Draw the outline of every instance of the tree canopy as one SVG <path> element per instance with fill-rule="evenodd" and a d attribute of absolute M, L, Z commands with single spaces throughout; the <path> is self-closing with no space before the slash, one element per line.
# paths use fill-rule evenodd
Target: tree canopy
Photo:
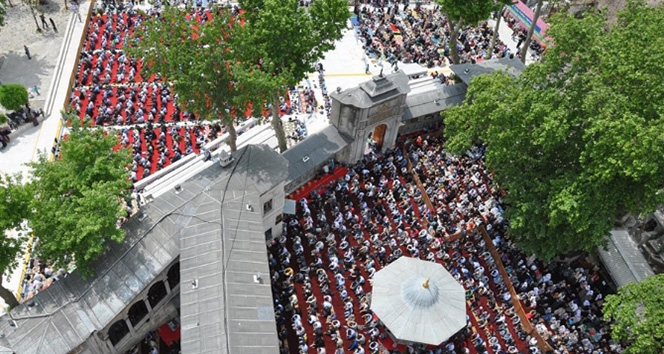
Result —
<path fill-rule="evenodd" d="M 7 1 L 8 0 L 0 0 L 0 27 L 4 26 L 5 22 L 6 13 Z"/>
<path fill-rule="evenodd" d="M 496 10 L 496 6 L 493 0 L 436 0 L 436 3 L 440 5 L 441 11 L 447 14 L 449 20 L 456 21 L 461 18 L 467 23 L 473 25 L 488 19 L 492 11 Z M 503 5 L 507 3 L 502 0 Z"/>
<path fill-rule="evenodd" d="M 470 84 L 465 102 L 461 106 L 445 111 L 443 115 L 450 148 L 461 153 L 474 143 L 487 144 L 486 160 L 501 188 L 505 190 L 511 237 L 524 249 L 544 258 L 574 250 L 590 251 L 603 244 L 617 216 L 630 212 L 637 214 L 652 211 L 664 201 L 662 187 L 664 143 L 663 139 L 664 123 L 664 90 L 661 84 L 664 79 L 664 38 L 660 35 L 664 20 L 664 5 L 649 7 L 641 1 L 630 1 L 613 25 L 607 24 L 606 18 L 600 14 L 586 13 L 580 20 L 564 14 L 554 16 L 548 33 L 556 45 L 549 48 L 542 62 L 532 64 L 516 79 L 504 73 L 476 77 Z"/>
<path fill-rule="evenodd" d="M 314 0 L 309 7 L 300 6 L 297 0 L 243 0 L 239 3 L 245 11 L 243 15 L 246 22 L 236 39 L 234 46 L 241 58 L 242 65 L 236 75 L 239 80 L 259 89 L 271 100 L 273 107 L 273 124 L 279 143 L 280 151 L 287 149 L 285 135 L 279 119 L 279 96 L 285 94 L 288 87 L 298 85 L 313 68 L 316 62 L 322 59 L 325 53 L 334 48 L 335 42 L 342 38 L 342 32 L 350 15 L 347 0 Z"/>
<path fill-rule="evenodd" d="M 146 77 L 152 74 L 158 75 L 173 83 L 175 92 L 180 96 L 179 103 L 186 109 L 204 119 L 222 119 L 230 136 L 229 143 L 231 150 L 235 150 L 236 136 L 232 121 L 237 117 L 243 117 L 246 108 L 256 97 L 251 95 L 251 88 L 232 77 L 233 66 L 236 65 L 236 55 L 228 43 L 233 38 L 240 25 L 236 18 L 229 11 L 221 10 L 216 12 L 213 19 L 201 23 L 193 19 L 187 19 L 188 13 L 176 7 L 167 6 L 159 17 L 155 17 L 143 23 L 142 27 L 135 32 L 132 45 L 127 50 L 130 55 L 136 58 L 144 57 Z"/>
<path fill-rule="evenodd" d="M 92 275 L 92 263 L 105 249 L 109 241 L 122 242 L 124 238 L 124 231 L 118 228 L 117 221 L 125 215 L 124 199 L 128 197 L 131 185 L 127 177 L 127 166 L 131 164 L 131 155 L 128 149 L 112 150 L 117 144 L 117 138 L 112 134 L 106 134 L 102 129 L 88 129 L 75 123 L 66 139 L 62 142 L 60 158 L 53 162 L 49 162 L 44 154 L 40 155 L 37 161 L 29 164 L 33 178 L 32 184 L 35 192 L 31 205 L 33 212 L 28 218 L 30 227 L 39 239 L 36 252 L 39 257 L 53 261 L 55 266 L 65 267 L 73 262 L 82 276 Z"/>
<path fill-rule="evenodd" d="M 611 322 L 611 334 L 614 339 L 627 342 L 628 346 L 623 353 L 628 354 L 659 354 L 664 350 L 664 301 L 664 273 L 648 278 L 638 283 L 632 283 L 620 288 L 617 294 L 607 296 L 603 308 L 604 316 L 606 320 Z"/>
<path fill-rule="evenodd" d="M 17 265 L 18 256 L 24 251 L 23 246 L 26 240 L 25 234 L 22 233 L 22 228 L 24 221 L 29 215 L 30 205 L 33 195 L 31 189 L 21 184 L 21 175 L 5 175 L 0 177 L 0 216 L 0 256 L 0 274 L 3 275 L 14 270 Z M 0 281 L 0 295 L 8 306 L 13 307 L 17 306 L 18 302 L 10 290 L 3 287 Z M 19 230 L 10 235 L 10 230 Z"/>
<path fill-rule="evenodd" d="M 23 106 L 28 103 L 28 93 L 26 89 L 23 85 L 19 84 L 7 84 L 0 86 L 0 104 L 4 107 L 9 110 L 18 110 Z"/>
<path fill-rule="evenodd" d="M 505 0 L 497 0 L 498 5 L 492 0 L 435 0 L 436 3 L 440 5 L 440 11 L 446 14 L 449 23 L 450 33 L 450 42 L 448 43 L 453 63 L 458 65 L 459 61 L 459 56 L 456 46 L 460 31 L 463 24 L 474 25 L 489 18 L 491 12 L 509 3 Z"/>

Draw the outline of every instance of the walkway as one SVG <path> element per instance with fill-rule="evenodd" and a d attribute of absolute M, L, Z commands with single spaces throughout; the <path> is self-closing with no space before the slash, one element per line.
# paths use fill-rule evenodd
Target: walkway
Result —
<path fill-rule="evenodd" d="M 69 97 L 69 83 L 78 55 L 78 48 L 84 32 L 85 25 L 74 18 L 73 14 L 68 14 L 68 23 L 60 25 L 59 31 L 64 34 L 59 50 L 55 52 L 54 41 L 45 41 L 50 45 L 45 45 L 43 40 L 39 39 L 39 53 L 35 50 L 38 46 L 32 46 L 34 53 L 33 61 L 41 57 L 44 62 L 40 65 L 29 66 L 32 62 L 15 61 L 11 63 L 7 61 L 0 72 L 2 80 L 17 71 L 31 73 L 38 76 L 43 83 L 51 82 L 48 88 L 42 86 L 40 94 L 46 99 L 38 106 L 43 107 L 46 118 L 39 126 L 24 125 L 19 128 L 21 135 L 12 134 L 12 140 L 8 146 L 0 151 L 1 168 L 0 173 L 5 174 L 21 173 L 25 176 L 28 170 L 26 163 L 37 159 L 39 151 L 50 152 L 55 137 L 61 126 L 61 111 Z M 14 292 L 18 290 L 25 271 L 24 263 L 29 257 L 29 253 L 18 259 L 19 265 L 12 274 L 6 274 L 3 285 Z M 81 9 L 87 9 L 90 4 L 89 0 L 82 3 Z M 44 67 L 53 67 L 49 72 L 43 71 Z M 0 300 L 0 309 L 5 307 L 4 301 Z M 4 72 L 11 69 L 10 73 Z M 29 47 L 33 44 L 27 43 Z"/>

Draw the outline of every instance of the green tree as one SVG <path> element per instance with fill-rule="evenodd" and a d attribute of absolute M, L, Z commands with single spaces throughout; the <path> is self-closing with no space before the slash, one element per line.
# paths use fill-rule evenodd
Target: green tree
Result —
<path fill-rule="evenodd" d="M 450 31 L 449 46 L 451 58 L 454 64 L 459 64 L 460 60 L 458 51 L 456 47 L 460 31 L 464 23 L 471 25 L 475 25 L 481 21 L 488 19 L 491 13 L 495 8 L 494 0 L 435 0 L 436 3 L 440 5 L 440 11 L 446 14 L 448 20 Z"/>
<path fill-rule="evenodd" d="M 0 86 L 0 104 L 4 107 L 9 110 L 17 110 L 28 103 L 28 93 L 26 89 L 23 85 L 19 84 L 8 84 Z"/>
<path fill-rule="evenodd" d="M 7 0 L 0 0 L 0 27 L 4 26 L 4 25 L 6 14 Z"/>
<path fill-rule="evenodd" d="M 24 221 L 28 217 L 33 194 L 29 187 L 22 184 L 20 175 L 5 175 L 0 177 L 0 216 L 0 274 L 4 275 L 13 271 L 18 264 L 16 261 L 24 251 L 24 246 L 27 239 L 24 235 Z M 10 308 L 18 306 L 18 302 L 13 293 L 0 284 L 0 296 Z M 10 235 L 11 230 L 17 231 Z"/>
<path fill-rule="evenodd" d="M 239 2 L 244 11 L 245 24 L 232 45 L 240 53 L 242 67 L 238 67 L 235 73 L 238 80 L 244 82 L 268 99 L 272 104 L 272 124 L 282 152 L 287 149 L 286 138 L 279 116 L 279 97 L 286 94 L 288 87 L 298 85 L 313 68 L 314 64 L 322 58 L 326 52 L 334 48 L 335 41 L 342 38 L 342 32 L 350 16 L 347 0 L 316 0 L 307 8 L 298 5 L 298 0 L 243 0 Z"/>
<path fill-rule="evenodd" d="M 664 202 L 662 187 L 664 143 L 661 136 L 664 129 L 664 92 L 660 83 L 664 81 L 664 39 L 659 34 L 664 23 L 664 6 L 647 7 L 642 1 L 631 1 L 613 25 L 608 25 L 605 17 L 598 14 L 587 14 L 580 20 L 567 15 L 555 15 L 548 33 L 556 44 L 548 49 L 543 62 L 531 64 L 517 79 L 503 73 L 477 77 L 471 82 L 465 101 L 462 105 L 444 112 L 448 147 L 460 153 L 474 143 L 481 142 L 487 145 L 486 160 L 501 188 L 506 190 L 507 216 L 510 223 L 510 235 L 523 249 L 546 259 L 573 250 L 591 251 L 604 244 L 616 217 L 628 212 L 637 214 L 650 212 Z"/>
<path fill-rule="evenodd" d="M 136 58 L 144 57 L 144 77 L 155 74 L 173 83 L 175 92 L 180 96 L 179 101 L 184 108 L 195 113 L 202 119 L 222 119 L 229 136 L 228 143 L 232 151 L 236 150 L 237 133 L 233 124 L 236 117 L 243 117 L 245 109 L 252 100 L 252 90 L 241 82 L 232 77 L 233 66 L 236 65 L 235 54 L 228 41 L 241 26 L 227 11 L 216 11 L 213 20 L 201 24 L 186 18 L 187 13 L 176 7 L 166 7 L 159 17 L 155 17 L 143 23 L 142 27 L 134 33 L 132 45 L 127 50 L 130 55 Z"/>
<path fill-rule="evenodd" d="M 39 22 L 37 19 L 36 11 L 37 12 L 40 5 L 40 0 L 22 0 L 22 1 L 30 10 L 37 28 L 37 32 L 41 33 L 42 31 L 41 27 L 39 26 Z"/>
<path fill-rule="evenodd" d="M 74 118 L 67 139 L 63 140 L 60 158 L 53 162 L 48 161 L 46 155 L 41 154 L 36 162 L 30 163 L 35 195 L 32 204 L 33 213 L 29 218 L 29 224 L 39 241 L 36 248 L 36 253 L 40 258 L 52 260 L 56 266 L 65 267 L 73 262 L 82 276 L 92 275 L 93 262 L 103 252 L 110 241 L 123 242 L 125 232 L 117 226 L 118 220 L 125 215 L 124 200 L 129 196 L 131 184 L 128 180 L 127 168 L 131 161 L 131 155 L 128 149 L 112 150 L 119 142 L 113 134 L 106 134 L 102 129 L 91 129 L 78 125 L 78 119 Z"/>
<path fill-rule="evenodd" d="M 603 308 L 604 316 L 606 320 L 611 322 L 611 334 L 614 339 L 627 342 L 628 346 L 623 353 L 628 354 L 659 354 L 664 350 L 664 292 L 664 274 L 659 274 L 648 278 L 638 283 L 631 283 L 620 288 L 617 294 L 607 296 Z"/>

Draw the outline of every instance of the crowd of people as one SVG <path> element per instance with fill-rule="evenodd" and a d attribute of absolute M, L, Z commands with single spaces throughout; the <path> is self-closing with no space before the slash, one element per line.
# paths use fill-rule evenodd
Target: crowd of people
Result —
<path fill-rule="evenodd" d="M 135 182 L 179 160 L 184 156 L 194 153 L 199 153 L 205 144 L 210 142 L 221 136 L 224 132 L 222 125 L 218 122 L 167 124 L 154 125 L 149 122 L 145 125 L 119 128 L 119 138 L 123 147 L 132 148 L 133 158 L 130 175 L 130 179 Z"/>
<path fill-rule="evenodd" d="M 135 182 L 163 168 L 189 154 L 201 152 L 201 146 L 224 134 L 225 128 L 222 123 L 199 120 L 196 115 L 183 109 L 178 102 L 178 95 L 173 92 L 171 84 L 153 76 L 145 78 L 141 77 L 142 59 L 128 57 L 123 49 L 134 30 L 149 18 L 159 15 L 159 9 L 153 8 L 145 12 L 136 10 L 132 3 L 118 4 L 111 1 L 105 1 L 98 4 L 92 16 L 76 73 L 75 84 L 70 97 L 70 106 L 81 120 L 88 122 L 90 126 L 103 127 L 116 133 L 119 140 L 118 147 L 129 147 L 135 156 L 129 172 L 131 180 Z M 190 8 L 188 18 L 200 22 L 212 20 L 213 10 L 205 8 Z M 286 97 L 284 111 L 290 111 L 290 102 Z"/>
<path fill-rule="evenodd" d="M 395 3 L 384 7 L 364 6 L 356 5 L 354 10 L 356 17 L 356 33 L 362 42 L 367 56 L 378 61 L 385 61 L 393 65 L 399 61 L 406 63 L 416 63 L 431 68 L 452 63 L 450 48 L 450 23 L 437 6 L 433 7 L 425 7 L 417 5 L 411 9 L 409 4 L 402 5 Z M 474 62 L 486 58 L 493 33 L 487 22 L 484 21 L 477 26 L 466 26 L 461 29 L 456 46 L 458 51 L 461 63 Z M 498 38 L 491 55 L 492 59 L 516 55 Z"/>
<path fill-rule="evenodd" d="M 285 233 L 268 246 L 278 331 L 283 353 L 376 353 L 385 348 L 391 352 L 430 353 L 540 353 L 537 337 L 526 333 L 517 312 L 523 311 L 556 353 L 615 353 L 621 348 L 611 340 L 601 314 L 601 298 L 605 292 L 596 269 L 582 262 L 570 264 L 545 263 L 521 253 L 506 236 L 507 224 L 502 215 L 502 196 L 484 167 L 484 149 L 477 146 L 459 158 L 446 152 L 443 139 L 432 135 L 425 138 L 421 136 L 385 153 L 379 153 L 376 144 L 361 162 L 348 167 L 328 166 L 330 173 L 344 167 L 346 176 L 300 200 L 296 216 L 285 219 Z M 468 302 L 467 325 L 446 342 L 436 347 L 411 344 L 394 344 L 379 320 L 371 311 L 371 280 L 377 271 L 403 255 L 443 264 L 465 289 Z M 480 225 L 486 229 L 491 243 L 497 248 L 510 279 L 503 278 L 480 230 Z M 512 283 L 519 298 L 511 298 L 507 283 Z"/>
<path fill-rule="evenodd" d="M 28 300 L 42 291 L 48 288 L 52 283 L 68 276 L 69 274 L 67 270 L 61 268 L 57 270 L 54 269 L 38 258 L 31 258 L 28 263 L 25 276 L 22 282 L 22 292 L 19 297 L 19 299 Z"/>
<path fill-rule="evenodd" d="M 507 24 L 507 25 L 513 32 L 511 37 L 512 41 L 518 42 L 517 43 L 516 47 L 519 51 L 527 36 L 528 29 L 520 25 L 519 23 L 509 12 L 505 11 L 503 15 L 504 20 Z M 529 46 L 531 57 L 536 60 L 540 59 L 546 48 L 540 42 L 536 40 L 532 40 Z"/>
<path fill-rule="evenodd" d="M 453 228 L 455 219 L 462 223 L 473 214 L 478 214 L 487 222 L 486 227 L 495 245 L 503 255 L 502 261 L 524 307 L 532 310 L 529 315 L 540 333 L 559 352 L 566 350 L 577 353 L 615 353 L 620 346 L 610 340 L 607 324 L 602 320 L 601 309 L 603 295 L 607 290 L 601 283 L 596 267 L 578 261 L 570 264 L 559 262 L 544 263 L 533 257 L 527 257 L 505 237 L 507 225 L 503 219 L 499 193 L 489 194 L 490 186 L 486 181 L 481 160 L 484 152 L 482 147 L 476 147 L 460 159 L 445 153 L 442 139 L 437 139 L 419 149 L 411 156 L 415 163 L 415 169 L 423 181 L 428 181 L 426 190 L 437 208 L 439 219 L 448 223 L 448 228 Z M 459 199 L 465 202 L 457 203 L 452 199 Z M 465 172 L 458 170 L 463 165 Z M 448 176 L 456 176 L 451 181 Z M 469 165 L 468 160 L 476 161 Z"/>

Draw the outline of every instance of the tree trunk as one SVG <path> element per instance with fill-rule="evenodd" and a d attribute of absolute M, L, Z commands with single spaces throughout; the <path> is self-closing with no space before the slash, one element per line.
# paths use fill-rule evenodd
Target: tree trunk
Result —
<path fill-rule="evenodd" d="M 495 47 L 496 41 L 499 36 L 499 27 L 501 23 L 503 12 L 503 8 L 501 8 L 498 14 L 495 27 L 488 51 L 485 56 L 485 59 L 489 60 L 492 56 Z"/>
<path fill-rule="evenodd" d="M 229 136 L 227 142 L 230 148 L 231 152 L 235 152 L 237 149 L 237 134 L 236 130 L 234 126 L 234 120 L 232 120 L 224 126 L 226 126 L 226 131 L 228 132 Z"/>
<path fill-rule="evenodd" d="M 19 303 L 13 293 L 9 290 L 4 287 L 4 286 L 0 285 L 0 298 L 2 298 L 9 307 L 10 309 L 15 308 L 19 306 Z"/>
<path fill-rule="evenodd" d="M 8 5 L 9 3 L 10 7 L 14 7 L 14 6 L 11 1 L 12 0 L 8 0 Z"/>
<path fill-rule="evenodd" d="M 535 13 L 530 27 L 528 31 L 527 35 L 520 52 L 521 60 L 525 65 L 527 52 L 531 42 L 535 29 L 538 20 L 540 15 L 541 9 L 543 4 L 543 0 L 538 0 Z"/>
<path fill-rule="evenodd" d="M 287 150 L 287 146 L 286 135 L 279 114 L 279 110 L 280 102 L 278 94 L 277 94 L 274 99 L 272 110 L 273 110 L 272 125 L 276 135 L 280 152 L 282 153 Z"/>
<path fill-rule="evenodd" d="M 450 45 L 450 54 L 453 64 L 459 64 L 460 60 L 458 51 L 456 47 L 460 30 L 462 25 L 463 19 L 460 17 L 456 24 L 450 23 L 451 29 L 449 47 Z"/>
<path fill-rule="evenodd" d="M 32 6 L 33 5 L 29 5 L 29 7 L 31 11 L 33 18 L 37 27 L 37 32 L 42 32 L 42 29 L 40 28 L 39 23 L 37 19 L 36 15 Z"/>

